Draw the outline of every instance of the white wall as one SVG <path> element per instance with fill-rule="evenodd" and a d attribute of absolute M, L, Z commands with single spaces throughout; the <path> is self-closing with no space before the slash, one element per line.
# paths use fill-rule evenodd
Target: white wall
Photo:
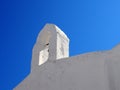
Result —
<path fill-rule="evenodd" d="M 120 59 L 119 61 L 120 55 L 117 55 L 115 52 L 109 51 L 105 52 L 98 52 L 85 54 L 72 57 L 51 62 L 47 61 L 46 63 L 42 65 L 31 73 L 17 88 L 14 89 L 17 90 L 120 90 Z M 112 55 L 114 56 L 111 56 Z"/>
<path fill-rule="evenodd" d="M 49 47 L 45 48 L 44 47 L 45 44 L 43 44 L 44 41 L 48 43 L 49 42 L 49 39 L 41 39 L 40 37 L 44 38 L 40 35 L 38 38 L 38 41 L 37 41 L 33 50 L 32 67 L 31 73 L 28 76 L 28 77 L 23 80 L 18 86 L 13 89 L 16 90 L 120 90 L 120 45 L 119 45 L 111 50 L 102 52 L 95 52 L 83 54 L 77 56 L 66 58 L 64 57 L 68 57 L 69 53 L 69 39 L 65 38 L 68 37 L 61 31 L 58 28 L 56 29 L 56 25 L 54 28 L 49 27 L 49 24 L 45 30 L 50 28 L 53 29 L 54 29 L 57 31 L 50 35 L 54 35 L 57 37 L 53 37 L 51 41 L 53 42 L 53 43 L 49 44 Z M 39 65 L 40 58 L 38 57 L 40 56 L 39 53 L 42 49 L 43 50 L 45 51 L 44 58 L 41 58 L 47 61 Z M 56 55 L 56 59 L 54 58 L 50 55 L 54 55 L 55 54 Z M 53 51 L 48 53 L 48 49 L 53 50 Z M 42 34 L 43 36 L 47 34 Z M 55 50 L 57 51 L 54 52 L 54 49 Z M 55 42 L 54 42 L 53 41 L 55 40 Z M 43 56 L 43 51 L 42 54 Z"/>

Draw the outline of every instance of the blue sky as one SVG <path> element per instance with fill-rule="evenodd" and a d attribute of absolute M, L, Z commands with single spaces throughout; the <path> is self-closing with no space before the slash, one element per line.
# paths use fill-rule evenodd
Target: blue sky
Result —
<path fill-rule="evenodd" d="M 71 56 L 83 53 L 104 50 L 108 50 L 112 48 L 119 43 L 120 43 L 120 0 L 2 0 L 0 3 L 0 55 L 0 90 L 11 90 L 28 75 L 30 71 L 30 67 L 32 51 L 33 46 L 36 40 L 38 34 L 43 27 L 46 23 L 53 23 L 57 25 L 59 27 L 67 34 L 70 39 L 70 56 Z"/>

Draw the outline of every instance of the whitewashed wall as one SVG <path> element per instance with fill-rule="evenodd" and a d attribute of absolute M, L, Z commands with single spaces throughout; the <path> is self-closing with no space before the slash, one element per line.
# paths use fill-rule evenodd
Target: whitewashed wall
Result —
<path fill-rule="evenodd" d="M 57 37 L 57 41 L 56 41 L 58 45 L 57 46 L 56 53 L 57 51 L 56 58 L 62 58 L 58 60 L 56 59 L 51 60 L 51 58 L 48 58 L 48 60 L 46 62 L 39 66 L 38 64 L 32 64 L 37 66 L 34 67 L 37 67 L 30 71 L 32 72 L 19 84 L 19 85 L 14 88 L 14 90 L 120 90 L 120 45 L 117 46 L 111 50 L 102 52 L 95 52 L 78 55 L 78 56 L 68 57 L 68 50 L 69 51 L 67 46 L 69 46 L 68 39 L 64 40 L 64 37 L 59 36 L 62 35 L 64 36 L 64 34 L 57 35 L 56 33 Z M 37 57 L 34 57 L 34 59 L 39 61 Z M 66 56 L 69 58 L 67 58 L 63 57 Z M 42 49 L 38 49 L 36 50 L 40 50 Z"/>

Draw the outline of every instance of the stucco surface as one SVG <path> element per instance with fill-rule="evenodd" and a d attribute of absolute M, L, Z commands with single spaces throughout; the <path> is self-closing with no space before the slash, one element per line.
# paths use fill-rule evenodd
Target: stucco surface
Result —
<path fill-rule="evenodd" d="M 57 48 L 56 51 L 59 54 L 56 54 L 56 59 L 54 57 L 53 59 L 48 57 L 48 60 L 41 65 L 37 64 L 33 64 L 31 71 L 31 72 L 19 85 L 14 88 L 14 90 L 120 90 L 120 45 L 119 45 L 108 51 L 94 52 L 83 54 L 71 57 L 68 57 L 69 47 L 69 43 L 66 35 L 63 34 L 63 31 L 62 34 L 57 35 L 56 39 L 58 40 L 56 41 L 58 45 L 54 46 Z M 40 59 L 34 57 L 35 61 L 33 62 L 35 62 Z M 57 59 L 58 56 L 59 59 Z M 35 65 L 35 69 L 34 67 Z"/>

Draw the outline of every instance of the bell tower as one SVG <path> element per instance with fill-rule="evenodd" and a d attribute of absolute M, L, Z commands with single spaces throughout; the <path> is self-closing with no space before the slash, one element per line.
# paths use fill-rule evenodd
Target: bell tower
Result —
<path fill-rule="evenodd" d="M 63 31 L 60 30 L 56 25 L 52 24 L 46 24 L 39 34 L 37 38 L 36 44 L 34 45 L 32 57 L 32 61 L 31 65 L 32 65 L 31 69 L 32 69 L 39 66 L 43 64 L 47 61 L 49 60 L 52 61 L 67 57 L 69 57 L 69 40 L 68 38 Z"/>

